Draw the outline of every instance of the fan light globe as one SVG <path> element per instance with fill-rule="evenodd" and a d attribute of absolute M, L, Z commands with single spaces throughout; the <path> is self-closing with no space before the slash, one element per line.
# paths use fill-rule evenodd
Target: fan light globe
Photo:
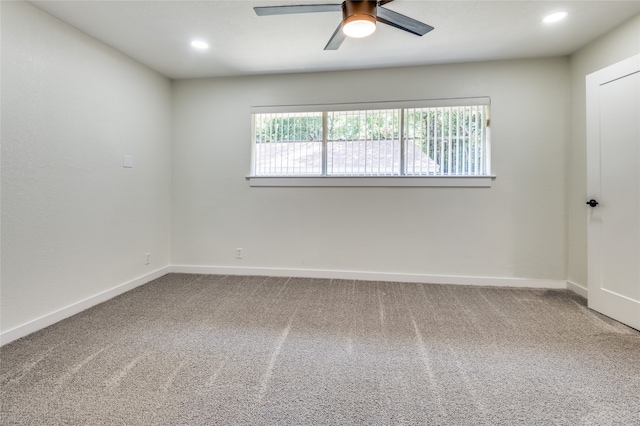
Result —
<path fill-rule="evenodd" d="M 363 16 L 358 16 L 352 17 L 355 19 L 347 20 L 343 27 L 343 31 L 346 36 L 354 38 L 361 38 L 366 37 L 370 35 L 375 31 L 376 27 L 375 18 L 365 15 Z"/>

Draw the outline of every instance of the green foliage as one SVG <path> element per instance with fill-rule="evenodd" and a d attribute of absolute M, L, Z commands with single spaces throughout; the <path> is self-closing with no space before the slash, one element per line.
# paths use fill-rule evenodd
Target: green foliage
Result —
<path fill-rule="evenodd" d="M 329 113 L 327 118 L 328 122 L 328 140 L 398 140 L 400 127 L 399 123 L 400 117 L 400 110 L 380 110 L 378 111 L 365 111 L 341 113 Z"/>
<path fill-rule="evenodd" d="M 311 113 L 307 115 L 300 115 L 285 117 L 273 117 L 269 114 L 261 115 L 256 116 L 256 121 L 255 126 L 257 143 L 268 142 L 300 142 L 307 141 L 322 140 L 322 113 Z"/>

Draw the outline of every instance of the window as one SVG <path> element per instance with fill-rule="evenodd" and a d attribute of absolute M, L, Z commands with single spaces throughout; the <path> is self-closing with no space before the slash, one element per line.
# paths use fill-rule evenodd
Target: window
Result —
<path fill-rule="evenodd" d="M 317 178 L 358 177 L 362 178 L 383 177 L 490 177 L 489 98 L 464 99 L 328 106 L 256 108 L 252 115 L 253 141 L 252 170 L 250 178 Z"/>

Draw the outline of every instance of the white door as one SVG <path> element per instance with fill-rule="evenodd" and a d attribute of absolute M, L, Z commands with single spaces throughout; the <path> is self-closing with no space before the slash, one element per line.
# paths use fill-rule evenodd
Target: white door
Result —
<path fill-rule="evenodd" d="M 640 54 L 587 76 L 587 142 L 588 198 L 587 203 L 588 214 L 588 307 L 635 328 L 640 330 Z"/>

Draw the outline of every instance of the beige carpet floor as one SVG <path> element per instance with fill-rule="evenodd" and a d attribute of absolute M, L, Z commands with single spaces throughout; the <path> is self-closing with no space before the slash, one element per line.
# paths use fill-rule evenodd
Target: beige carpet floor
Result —
<path fill-rule="evenodd" d="M 584 299 L 568 291 L 560 291 L 314 279 L 170 274 L 0 349 L 0 425 L 244 425 L 365 424 L 376 425 L 640 425 L 640 333 L 587 309 Z"/>

